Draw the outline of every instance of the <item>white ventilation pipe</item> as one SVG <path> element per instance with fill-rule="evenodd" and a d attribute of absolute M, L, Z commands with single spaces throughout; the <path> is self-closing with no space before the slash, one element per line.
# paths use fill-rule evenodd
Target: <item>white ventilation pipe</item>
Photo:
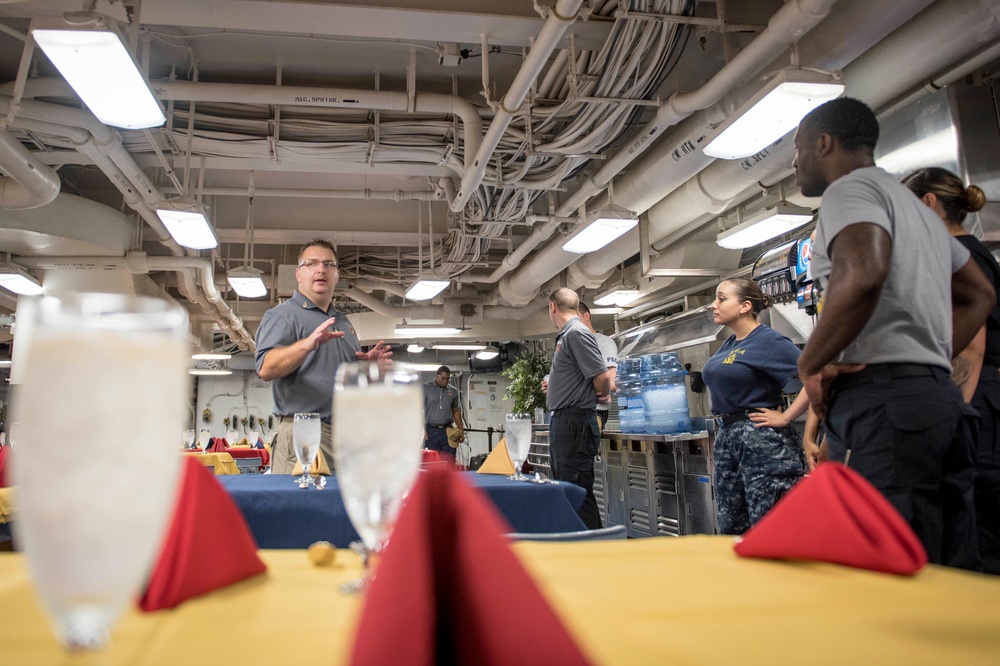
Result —
<path fill-rule="evenodd" d="M 254 188 L 254 197 L 310 198 L 321 199 L 341 199 L 401 201 L 445 201 L 445 191 L 440 188 L 430 191 L 384 190 L 358 189 L 345 190 L 339 189 L 275 188 Z M 203 187 L 198 189 L 203 196 L 222 196 L 247 197 L 247 187 Z M 161 186 L 160 191 L 166 194 L 179 194 L 178 188 L 171 186 Z"/>
<path fill-rule="evenodd" d="M 468 164 L 455 198 L 449 203 L 452 212 L 460 212 L 481 183 L 494 152 L 511 122 L 520 111 L 521 106 L 533 83 L 558 45 L 568 27 L 576 20 L 583 0 L 557 0 L 555 6 L 549 9 L 549 14 L 538 36 L 534 41 L 528 55 L 503 98 L 482 142 L 470 166 Z"/>
<path fill-rule="evenodd" d="M 850 94 L 866 99 L 880 98 L 898 84 L 893 69 L 898 58 L 904 62 L 919 50 L 922 57 L 932 50 L 921 44 L 921 39 L 941 43 L 943 52 L 952 54 L 956 51 L 981 48 L 982 44 L 967 43 L 962 31 L 967 30 L 972 21 L 978 21 L 976 33 L 982 33 L 981 26 L 996 22 L 993 11 L 983 5 L 987 2 L 996 5 L 996 0 L 959 0 L 975 18 L 956 11 L 953 0 L 940 0 L 846 68 L 844 78 Z M 781 142 L 755 157 L 764 159 L 749 166 L 743 161 L 715 161 L 708 169 L 726 173 L 725 177 L 713 178 L 711 173 L 684 186 L 684 194 L 678 194 L 670 210 L 681 215 L 670 223 L 670 229 L 650 228 L 650 239 L 653 243 L 702 215 L 732 204 L 731 198 L 766 177 L 765 166 L 776 163 L 775 151 L 781 152 Z M 702 154 L 699 149 L 678 160 L 676 150 L 698 132 L 698 126 L 686 123 L 667 138 L 669 145 L 658 146 L 649 156 L 634 165 L 615 186 L 615 203 L 641 213 L 652 197 L 661 198 L 676 191 L 678 174 L 691 174 L 704 167 Z M 635 254 L 638 247 L 638 232 L 633 230 L 602 250 L 583 257 L 562 252 L 560 248 L 545 248 L 516 274 L 507 279 L 513 284 L 505 285 L 504 292 L 525 295 L 575 261 L 583 274 L 598 276 Z M 844 4 L 854 20 L 836 16 L 838 26 L 871 22 L 870 5 L 862 1 Z M 855 91 L 853 81 L 862 62 L 865 70 L 874 67 L 877 71 L 872 77 L 874 91 Z M 825 34 L 821 25 L 810 37 L 824 43 L 836 42 L 836 35 Z M 706 180 L 723 181 L 727 176 L 732 178 L 723 192 L 706 185 Z M 932 27 L 932 21 L 938 21 L 948 36 L 943 39 Z M 590 203 L 591 209 L 607 204 L 605 195 Z M 871 40 L 877 40 L 883 31 L 869 26 Z M 774 168 L 785 168 L 792 156 L 783 155 L 784 163 Z M 827 59 L 823 63 L 827 66 L 840 64 Z M 656 187 L 657 179 L 668 187 Z M 890 52 L 886 50 L 889 44 L 896 44 Z M 808 50 L 803 44 L 799 52 Z"/>
<path fill-rule="evenodd" d="M 214 102 L 359 109 L 422 113 L 438 113 L 456 116 L 462 120 L 465 149 L 465 167 L 467 172 L 472 157 L 480 147 L 482 136 L 482 119 L 474 105 L 460 97 L 433 93 L 416 93 L 412 110 L 407 92 L 371 91 L 329 88 L 166 81 L 156 81 L 152 84 L 160 99 L 196 102 Z"/>
<path fill-rule="evenodd" d="M 21 100 L 14 125 L 35 123 L 38 129 L 68 138 L 82 152 L 90 156 L 122 194 L 127 204 L 140 215 L 154 231 L 161 243 L 177 256 L 187 252 L 174 241 L 152 208 L 164 199 L 122 144 L 120 135 L 101 123 L 88 111 L 32 100 Z M 254 349 L 253 338 L 245 328 L 241 320 L 231 309 L 215 288 L 211 263 L 206 261 L 206 265 L 187 266 L 180 270 L 178 287 L 182 295 L 212 317 L 241 349 Z M 5 113 L 12 101 L 10 97 L 0 96 L 0 113 Z M 198 271 L 204 273 L 207 264 L 208 277 L 199 284 Z"/>
<path fill-rule="evenodd" d="M 11 210 L 21 210 L 41 207 L 53 201 L 60 191 L 60 181 L 55 171 L 35 158 L 10 132 L 0 130 L 0 169 L 6 176 L 0 178 L 0 209 Z"/>
<path fill-rule="evenodd" d="M 1000 37 L 1000 2 L 996 0 L 941 0 L 911 20 L 870 51 L 844 68 L 846 95 L 861 99 L 876 109 L 907 93 L 911 102 L 917 99 L 919 90 L 930 93 L 923 85 L 930 73 L 937 74 L 971 56 L 976 57 L 981 49 L 993 47 Z M 735 198 L 759 182 L 766 182 L 788 171 L 794 155 L 791 133 L 772 146 L 752 166 L 740 160 L 718 160 L 651 208 L 648 213 L 650 243 L 652 248 L 708 212 L 719 212 L 736 203 Z M 587 255 L 578 262 L 581 270 L 588 274 L 598 274 L 634 255 L 638 244 L 638 232 L 630 232 L 600 252 Z M 909 65 L 916 58 L 922 62 L 923 70 L 915 70 Z"/>

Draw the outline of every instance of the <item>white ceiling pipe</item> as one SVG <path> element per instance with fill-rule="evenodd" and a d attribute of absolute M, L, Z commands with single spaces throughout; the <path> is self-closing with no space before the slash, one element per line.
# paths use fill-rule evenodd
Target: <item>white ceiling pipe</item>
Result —
<path fill-rule="evenodd" d="M 254 187 L 254 197 L 274 197 L 297 198 L 380 200 L 384 200 L 397 202 L 408 201 L 445 201 L 444 190 L 426 191 L 378 190 L 363 189 L 351 190 L 325 189 L 272 188 Z M 247 194 L 247 187 L 204 187 L 199 190 L 204 196 L 229 196 L 246 198 Z M 160 190 L 166 194 L 180 194 L 176 187 L 170 186 L 161 186 Z"/>
<path fill-rule="evenodd" d="M 356 90 L 333 88 L 181 82 L 177 81 L 155 81 L 152 86 L 160 99 L 199 102 L 216 102 L 335 108 L 347 108 L 409 112 L 409 98 L 406 92 Z M 462 120 L 466 168 L 480 146 L 482 134 L 482 120 L 475 106 L 460 97 L 433 93 L 416 93 L 413 113 L 438 113 L 458 116 Z"/>
<path fill-rule="evenodd" d="M 468 283 L 494 283 L 501 279 L 507 273 L 517 268 L 533 249 L 549 238 L 558 229 L 560 224 L 576 222 L 576 218 L 561 217 L 540 215 L 530 215 L 525 219 L 534 225 L 532 233 L 515 248 L 511 253 L 504 257 L 499 266 L 488 276 L 478 276 L 469 272 L 453 279 L 459 282 Z"/>
<path fill-rule="evenodd" d="M 876 109 L 915 88 L 924 90 L 923 82 L 929 74 L 910 70 L 904 65 L 919 54 L 928 70 L 936 73 L 951 67 L 961 72 L 963 59 L 1000 39 L 1000 21 L 989 4 L 1000 7 L 996 0 L 942 0 L 920 14 L 898 30 L 874 49 L 844 68 L 846 95 L 860 98 Z M 651 244 L 655 249 L 660 240 L 706 213 L 719 210 L 720 202 L 726 202 L 725 208 L 739 202 L 735 199 L 758 182 L 770 182 L 774 177 L 787 175 L 794 153 L 792 133 L 773 145 L 752 165 L 736 160 L 718 160 L 682 187 L 669 194 L 648 211 Z M 638 246 L 638 233 L 632 230 L 599 253 L 592 253 L 579 261 L 581 269 L 589 273 L 598 273 L 634 255 Z M 923 56 L 933 52 L 941 60 L 929 61 Z M 908 75 L 897 77 L 896 73 L 905 71 Z M 989 30 L 982 30 L 983 25 L 991 26 Z"/>
<path fill-rule="evenodd" d="M 696 91 L 673 93 L 658 109 L 656 115 L 635 137 L 630 143 L 612 157 L 557 209 L 556 215 L 565 215 L 575 210 L 588 199 L 598 193 L 621 171 L 647 149 L 668 129 L 697 111 L 710 107 L 800 39 L 826 16 L 836 0 L 793 0 L 788 2 L 771 17 L 766 28 L 703 86 Z"/>
<path fill-rule="evenodd" d="M 542 71 L 566 30 L 576 19 L 583 0 L 558 0 L 551 9 L 545 23 L 521 67 L 500 103 L 496 114 L 471 164 L 466 170 L 454 201 L 450 202 L 452 212 L 460 212 L 482 182 L 495 150 L 503 137 L 504 133 L 520 109 L 524 99 L 538 75 Z"/>
<path fill-rule="evenodd" d="M 369 294 L 376 290 L 380 290 L 393 295 L 397 296 L 401 298 L 405 298 L 406 289 L 403 285 L 379 282 L 371 280 L 354 280 L 351 285 Z"/>
<path fill-rule="evenodd" d="M 345 295 L 382 316 L 415 319 L 442 320 L 444 315 L 444 307 L 431 305 L 415 306 L 396 306 L 390 305 L 356 287 L 351 287 L 344 292 Z"/>
<path fill-rule="evenodd" d="M 514 283 L 505 287 L 509 292 L 522 293 L 541 283 L 575 261 L 579 262 L 582 273 L 598 275 L 635 254 L 638 248 L 638 232 L 634 229 L 601 251 L 582 257 L 554 251 L 546 258 L 548 263 L 536 262 L 535 258 L 518 272 L 525 276 L 515 275 L 510 278 Z M 634 165 L 615 187 L 615 203 L 642 213 L 643 209 L 635 205 L 641 199 L 656 195 L 661 198 L 668 195 L 671 190 L 657 189 L 656 180 L 647 177 L 654 173 L 661 182 L 670 183 L 676 181 L 677 162 L 671 152 L 659 150 Z M 650 229 L 650 240 L 655 243 L 675 229 L 712 210 L 718 210 L 720 203 L 728 198 L 713 189 L 701 201 L 702 208 L 684 208 L 680 203 L 671 207 L 672 211 L 682 210 L 681 217 L 675 218 L 669 230 Z M 735 173 L 736 177 L 726 189 L 726 195 L 734 196 L 756 182 L 758 177 L 764 177 L 763 164 L 757 163 L 749 171 L 744 171 L 742 161 L 715 161 L 709 169 L 717 168 L 728 174 Z M 845 4 L 844 9 L 854 13 L 854 19 L 847 24 L 871 24 L 870 5 L 860 2 Z M 954 2 L 943 0 L 924 12 L 950 14 L 948 25 L 959 21 L 961 14 L 953 12 Z M 881 74 L 874 77 L 878 90 L 883 92 L 897 83 L 890 66 L 882 69 Z M 880 51 L 886 43 L 904 42 L 904 49 L 922 48 L 905 37 L 897 37 L 895 33 L 879 46 Z M 852 93 L 852 78 L 856 66 L 853 62 L 845 68 L 844 77 L 849 93 L 864 98 L 861 93 Z M 821 25 L 815 34 L 811 33 L 804 42 L 812 37 L 828 43 L 836 37 L 823 33 Z M 644 188 L 632 187 L 633 178 L 646 178 L 649 184 Z M 953 49 L 964 39 L 949 31 L 951 43 L 948 49 Z M 701 181 L 691 185 L 682 196 L 687 197 L 704 185 Z M 606 193 L 588 205 L 598 207 L 608 202 Z M 871 28 L 871 39 L 876 40 L 885 31 Z M 869 66 L 878 67 L 885 54 L 880 53 Z M 981 11 L 976 20 L 990 22 Z M 696 166 L 693 159 L 690 165 L 684 163 L 682 173 L 692 166 Z M 676 145 L 673 132 L 667 140 Z M 773 153 L 764 162 L 775 162 Z M 904 53 L 892 57 L 905 59 L 908 55 Z M 838 26 L 846 21 L 838 16 Z M 689 133 L 697 133 L 697 128 L 692 127 Z M 747 182 L 748 174 L 753 177 L 752 182 Z M 785 156 L 785 163 L 790 162 L 790 156 Z M 970 3 L 980 0 L 961 0 Z M 732 190 L 737 190 L 736 194 L 728 194 Z"/>
<path fill-rule="evenodd" d="M 0 169 L 6 176 L 0 178 L 0 209 L 19 210 L 41 207 L 49 203 L 60 193 L 60 181 L 54 170 L 40 162 L 9 132 L 0 130 Z"/>

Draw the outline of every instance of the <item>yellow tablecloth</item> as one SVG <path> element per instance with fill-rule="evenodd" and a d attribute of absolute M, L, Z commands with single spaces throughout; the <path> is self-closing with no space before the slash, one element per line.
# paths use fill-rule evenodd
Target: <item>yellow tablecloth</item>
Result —
<path fill-rule="evenodd" d="M 203 466 L 212 466 L 215 475 L 238 475 L 239 471 L 233 458 L 229 453 L 221 452 L 223 453 L 184 453 L 184 455 L 192 456 L 196 457 Z"/>
<path fill-rule="evenodd" d="M 0 524 L 5 523 L 10 521 L 14 512 L 14 492 L 12 487 L 0 488 Z"/>
<path fill-rule="evenodd" d="M 822 564 L 781 563 L 737 558 L 727 537 L 664 538 L 580 543 L 519 543 L 514 546 L 585 651 L 599 664 L 997 664 L 1000 659 L 1000 579 L 932 566 L 911 579 Z M 167 665 L 213 663 L 260 664 L 291 663 L 299 658 L 302 636 L 308 636 L 310 653 L 323 664 L 345 662 L 360 602 L 337 593 L 337 586 L 361 572 L 355 556 L 339 550 L 337 566 L 313 568 L 303 551 L 262 551 L 269 573 L 188 602 L 174 610 L 148 614 L 130 611 L 114 631 L 114 646 L 98 658 L 71 658 L 61 653 L 31 589 L 22 555 L 0 553 L 0 663 L 26 665 L 60 663 Z M 532 637 L 522 637 L 527 650 Z"/>

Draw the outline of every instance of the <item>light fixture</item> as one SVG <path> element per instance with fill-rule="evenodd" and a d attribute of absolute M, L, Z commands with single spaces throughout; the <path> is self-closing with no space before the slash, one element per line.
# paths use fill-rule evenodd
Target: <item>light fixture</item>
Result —
<path fill-rule="evenodd" d="M 495 358 L 499 355 L 499 349 L 494 346 L 490 345 L 477 352 L 475 356 L 478 360 L 491 360 Z"/>
<path fill-rule="evenodd" d="M 486 349 L 487 346 L 482 344 L 434 344 L 431 348 L 435 350 L 471 351 L 480 351 Z"/>
<path fill-rule="evenodd" d="M 422 276 L 408 288 L 405 293 L 405 297 L 410 300 L 421 301 L 429 300 L 433 298 L 450 285 L 450 281 L 438 279 L 435 277 L 424 277 Z"/>
<path fill-rule="evenodd" d="M 394 328 L 394 334 L 401 336 L 418 337 L 434 337 L 440 335 L 447 336 L 459 334 L 462 329 L 454 327 L 409 325 L 404 322 Z"/>
<path fill-rule="evenodd" d="M 32 22 L 31 33 L 35 42 L 91 111 L 103 124 L 129 129 L 139 129 L 162 126 L 165 121 L 165 115 L 148 82 L 129 52 L 116 29 L 102 17 L 96 15 L 85 24 L 71 24 L 59 17 L 38 17 Z"/>
<path fill-rule="evenodd" d="M 0 286 L 10 291 L 20 295 L 39 295 L 43 293 L 43 289 L 39 281 L 25 270 L 15 264 L 9 262 L 4 264 L 0 265 Z"/>
<path fill-rule="evenodd" d="M 638 224 L 638 217 L 631 211 L 623 210 L 601 209 L 588 214 L 586 223 L 563 244 L 562 249 L 568 252 L 580 254 L 592 252 L 602 248 L 633 228 Z"/>
<path fill-rule="evenodd" d="M 249 265 L 244 265 L 229 270 L 227 276 L 228 282 L 237 295 L 243 298 L 259 298 L 267 295 L 267 289 L 263 281 L 261 271 Z"/>
<path fill-rule="evenodd" d="M 418 372 L 435 372 L 440 366 L 440 364 L 434 363 L 416 363 L 402 362 L 396 363 L 394 362 L 393 366 L 394 368 L 398 365 L 402 369 Z"/>
<path fill-rule="evenodd" d="M 193 360 L 228 360 L 232 358 L 232 355 L 227 353 L 214 353 L 199 353 L 191 355 Z"/>
<path fill-rule="evenodd" d="M 640 292 L 637 288 L 619 284 L 606 291 L 594 299 L 594 305 L 606 306 L 613 305 L 619 307 L 623 307 L 633 302 L 640 296 Z"/>
<path fill-rule="evenodd" d="M 806 224 L 813 218 L 812 209 L 791 204 L 780 200 L 773 208 L 768 208 L 729 229 L 718 234 L 717 244 L 727 249 L 741 249 L 754 246 L 781 234 Z"/>
<path fill-rule="evenodd" d="M 709 142 L 704 149 L 705 154 L 715 158 L 735 159 L 749 156 L 759 152 L 795 128 L 806 115 L 820 104 L 840 96 L 845 88 L 843 82 L 835 75 L 819 71 L 788 68 L 779 71 L 759 91 L 709 134 Z"/>
<path fill-rule="evenodd" d="M 199 203 L 189 199 L 180 198 L 163 201 L 159 204 L 156 211 L 158 216 L 173 238 L 179 245 L 193 249 L 211 249 L 218 246 L 218 242 L 207 220 L 204 207 Z"/>
<path fill-rule="evenodd" d="M 207 376 L 223 376 L 232 374 L 232 370 L 228 368 L 215 369 L 211 368 L 192 368 L 188 371 L 190 375 Z"/>
<path fill-rule="evenodd" d="M 408 344 L 407 351 L 410 353 L 422 353 L 425 349 L 425 347 L 415 343 Z"/>

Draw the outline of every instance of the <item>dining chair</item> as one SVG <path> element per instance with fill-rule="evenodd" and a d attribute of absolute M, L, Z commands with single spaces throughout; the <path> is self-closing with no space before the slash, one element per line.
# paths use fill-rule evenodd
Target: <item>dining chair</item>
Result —
<path fill-rule="evenodd" d="M 505 536 L 510 540 L 539 541 L 581 541 L 626 539 L 627 531 L 625 525 L 612 525 L 598 529 L 567 532 L 533 533 L 509 533 Z"/>
<path fill-rule="evenodd" d="M 257 474 L 262 463 L 262 457 L 250 457 L 248 458 L 234 458 L 235 462 L 240 474 Z"/>

